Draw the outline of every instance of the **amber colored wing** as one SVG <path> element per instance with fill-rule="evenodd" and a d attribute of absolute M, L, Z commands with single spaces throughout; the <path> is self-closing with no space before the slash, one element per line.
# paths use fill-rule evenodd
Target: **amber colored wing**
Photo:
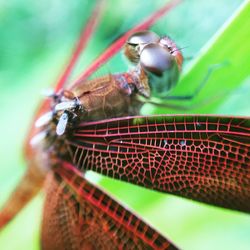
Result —
<path fill-rule="evenodd" d="M 108 176 L 152 189 L 175 194 L 188 198 L 223 207 L 242 211 L 250 213 L 250 118 L 215 116 L 192 116 L 188 115 L 182 116 L 173 116 L 163 115 L 148 117 L 129 117 L 96 122 L 83 123 L 73 130 L 71 135 L 67 140 L 70 149 L 65 159 L 73 164 L 82 171 L 92 170 Z"/>
<path fill-rule="evenodd" d="M 64 162 L 60 162 L 53 173 L 51 173 L 47 180 L 47 196 L 45 205 L 42 232 L 42 248 L 47 250 L 52 249 L 68 250 L 75 249 L 135 249 L 178 249 L 157 232 L 98 188 L 91 184 L 77 173 L 72 165 Z"/>

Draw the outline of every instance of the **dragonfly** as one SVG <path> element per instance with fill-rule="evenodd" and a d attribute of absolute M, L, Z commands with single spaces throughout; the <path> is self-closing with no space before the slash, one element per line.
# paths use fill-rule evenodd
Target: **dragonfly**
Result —
<path fill-rule="evenodd" d="M 145 127 L 142 127 L 142 131 L 147 128 L 151 130 L 145 132 L 150 132 L 155 133 L 156 131 L 154 126 L 158 124 L 160 127 L 167 123 L 176 124 L 185 124 L 191 129 L 199 131 L 205 125 L 209 124 L 209 116 L 204 119 L 202 116 L 200 121 L 197 117 L 185 117 L 173 116 L 175 117 L 168 116 L 161 116 L 155 118 L 153 117 L 149 118 L 141 117 L 137 117 L 136 119 L 133 117 L 122 118 L 103 121 L 99 122 L 95 121 L 87 123 L 80 122 L 76 127 L 80 132 L 83 131 L 83 134 L 78 133 L 78 136 L 90 138 L 96 134 L 88 134 L 84 135 L 84 131 L 90 131 L 91 126 L 96 126 L 95 133 L 100 132 L 99 137 L 101 138 L 102 134 L 100 133 L 103 132 L 106 137 L 105 142 L 97 141 L 95 143 L 95 147 L 100 147 L 99 150 L 104 149 L 104 147 L 108 147 L 108 151 L 112 153 L 122 152 L 125 153 L 127 149 L 128 145 L 126 145 L 126 138 L 123 140 L 119 139 L 120 146 L 112 145 L 109 140 L 112 142 L 113 139 L 107 139 L 112 137 L 112 135 L 119 133 L 114 131 L 121 129 L 130 128 L 132 130 L 128 132 L 131 136 L 137 132 L 132 129 L 140 128 L 140 124 Z M 79 108 L 78 103 L 79 102 L 81 103 L 80 97 L 77 96 L 79 100 L 73 100 L 70 92 L 64 91 L 62 96 L 60 95 L 55 95 L 50 98 L 55 101 L 57 98 L 57 101 L 60 100 L 54 107 L 57 111 L 66 111 L 68 112 L 63 112 L 61 116 L 57 118 L 57 122 L 56 133 L 58 136 L 63 136 L 68 133 L 69 126 L 74 128 L 73 124 L 69 124 L 72 122 L 68 116 L 76 115 L 76 118 L 80 116 L 78 113 L 77 115 L 75 110 Z M 78 172 L 76 168 L 72 168 L 72 166 L 68 164 L 67 160 L 67 164 L 64 162 L 60 162 L 61 165 L 64 166 L 63 168 L 58 170 L 56 167 L 54 170 L 55 174 L 57 174 L 58 182 L 62 182 L 64 181 L 68 183 L 68 187 L 69 186 L 74 184 L 70 182 L 72 174 L 78 176 L 82 176 Z M 211 117 L 211 120 L 213 120 L 213 124 L 221 125 L 223 127 L 230 124 L 230 119 L 226 118 L 217 118 L 214 120 L 214 117 Z M 38 119 L 36 119 L 36 123 L 37 123 L 39 128 L 39 122 L 44 122 L 50 116 L 45 112 L 46 116 L 42 116 L 38 115 Z M 236 143 L 234 136 L 230 134 L 229 136 L 224 135 L 225 131 L 226 130 L 222 130 L 224 137 L 222 139 L 231 141 Z M 186 137 L 179 141 L 179 146 L 186 146 L 187 140 L 183 139 L 191 139 Z M 60 83 L 64 83 L 64 74 L 60 81 L 59 80 L 57 87 L 58 89 L 54 92 L 59 92 L 61 88 Z M 92 142 L 87 140 L 87 142 L 83 141 L 81 145 L 87 149 L 88 147 L 95 148 L 92 146 L 87 144 Z M 227 206 L 234 208 L 231 203 L 228 205 L 223 202 L 227 202 L 222 200 L 222 204 L 218 204 L 216 205 Z M 166 146 L 171 143 L 171 139 L 168 140 L 163 140 L 162 142 Z M 64 198 L 67 199 L 68 192 L 66 186 L 65 190 L 60 190 L 64 192 Z M 164 127 L 163 131 L 169 131 L 173 130 L 173 126 L 168 128 Z M 76 183 L 78 181 L 83 182 L 83 179 L 75 178 Z M 75 161 L 75 165 L 79 165 L 82 158 L 81 156 L 79 159 L 79 164 Z M 50 193 L 52 193 L 54 187 L 49 186 L 50 190 Z M 37 138 L 32 135 L 33 143 Z M 81 152 L 75 153 L 75 157 L 72 158 L 77 158 L 78 153 L 81 154 Z M 62 153 L 62 155 L 68 159 L 69 156 Z M 149 186 L 149 188 L 159 189 L 157 187 Z M 70 109 L 73 107 L 74 111 L 72 114 Z M 46 225 L 47 222 L 45 214 L 45 220 L 44 224 Z M 137 183 L 146 187 L 145 182 L 143 184 Z M 192 194 L 188 194 L 187 197 L 192 197 Z M 79 82 L 79 80 L 75 83 L 80 82 L 80 83 L 83 81 L 82 78 Z M 244 139 L 240 137 L 240 141 L 244 141 L 245 136 Z M 169 119 L 171 120 L 164 120 L 164 117 Z M 235 209 L 244 210 L 246 209 L 237 208 Z M 226 123 L 224 125 L 223 122 L 225 119 Z M 156 132 L 162 133 L 162 130 Z M 74 102 L 69 102 L 69 98 L 72 101 Z M 102 172 L 103 175 L 108 173 Z M 78 112 L 82 112 L 80 108 Z M 238 119 L 241 121 L 239 117 L 234 119 Z M 72 197 L 68 197 L 69 199 L 73 199 Z M 66 100 L 68 101 L 62 101 L 62 99 Z M 77 140 L 73 140 L 75 143 L 79 138 Z M 245 204 L 247 207 L 247 201 L 244 205 Z M 65 123 L 65 119 L 68 121 Z M 243 124 L 245 121 L 243 118 Z M 61 181 L 60 178 L 64 178 Z M 138 246 L 141 243 L 137 243 Z M 34 131 L 35 135 L 37 133 Z M 219 139 L 217 138 L 215 142 Z M 144 143 L 140 142 L 142 144 L 146 144 Z M 118 139 L 116 138 L 114 141 Z M 73 201 L 71 204 L 73 205 Z M 120 172 L 121 170 L 117 171 Z M 133 143 L 135 145 L 137 144 Z M 133 182 L 135 181 L 131 180 Z M 98 195 L 98 193 L 95 194 Z M 193 128 L 192 126 L 193 123 Z M 147 138 L 148 139 L 151 137 Z M 121 165 L 123 164 L 118 164 Z M 212 203 L 215 201 L 211 202 Z"/>

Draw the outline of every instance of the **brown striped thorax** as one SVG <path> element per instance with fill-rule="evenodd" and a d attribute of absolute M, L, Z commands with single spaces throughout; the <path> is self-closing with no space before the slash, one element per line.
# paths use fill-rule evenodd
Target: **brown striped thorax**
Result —
<path fill-rule="evenodd" d="M 141 31 L 132 34 L 128 39 L 124 47 L 124 53 L 128 60 L 135 65 L 130 71 L 123 73 L 111 74 L 94 79 L 85 81 L 68 90 L 63 90 L 50 96 L 51 100 L 51 110 L 44 114 L 36 121 L 35 126 L 41 129 L 42 132 L 38 133 L 32 140 L 32 144 L 37 144 L 37 142 L 44 138 L 49 138 L 50 143 L 58 137 L 63 135 L 78 123 L 82 121 L 88 121 L 99 120 L 107 118 L 118 117 L 138 114 L 143 103 L 152 96 L 161 97 L 166 97 L 168 93 L 176 84 L 178 80 L 182 65 L 183 58 L 175 43 L 168 37 L 160 37 L 152 31 Z M 138 99 L 139 96 L 144 97 L 144 102 Z"/>

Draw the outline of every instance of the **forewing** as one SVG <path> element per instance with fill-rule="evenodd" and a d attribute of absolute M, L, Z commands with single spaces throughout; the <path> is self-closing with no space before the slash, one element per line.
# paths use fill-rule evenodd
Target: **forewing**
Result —
<path fill-rule="evenodd" d="M 66 140 L 70 150 L 65 159 L 78 167 L 81 171 L 92 170 L 111 177 L 153 189 L 174 194 L 215 205 L 246 212 L 250 212 L 250 118 L 215 116 L 172 116 L 164 115 L 149 117 L 128 117 L 97 122 L 83 123 L 73 130 L 72 135 Z"/>
<path fill-rule="evenodd" d="M 79 249 L 172 249 L 177 249 L 172 244 L 161 235 L 129 211 L 123 207 L 98 188 L 91 184 L 77 173 L 72 165 L 61 161 L 48 178 L 47 183 L 47 196 L 44 211 L 42 234 L 42 245 L 43 249 L 58 249 L 62 250 Z"/>

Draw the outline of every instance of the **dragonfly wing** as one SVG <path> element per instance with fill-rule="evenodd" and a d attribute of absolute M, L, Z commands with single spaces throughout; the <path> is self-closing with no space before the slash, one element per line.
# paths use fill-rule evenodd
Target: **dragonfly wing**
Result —
<path fill-rule="evenodd" d="M 36 163 L 30 160 L 29 165 L 24 175 L 15 188 L 12 192 L 8 199 L 0 210 L 0 230 L 5 227 L 7 223 L 8 223 L 26 206 L 28 202 L 34 198 L 41 189 L 44 183 L 46 173 L 38 167 Z"/>
<path fill-rule="evenodd" d="M 250 118 L 215 116 L 172 116 L 164 115 L 149 117 L 128 117 L 97 122 L 83 123 L 74 130 L 67 142 L 71 148 L 71 156 L 66 156 L 66 160 L 71 162 L 83 171 L 92 170 L 111 177 L 153 189 L 174 194 L 215 205 L 247 212 L 250 212 Z"/>
<path fill-rule="evenodd" d="M 166 239 L 136 216 L 115 201 L 101 190 L 90 183 L 79 174 L 75 170 L 73 166 L 65 162 L 61 162 L 50 175 L 47 182 L 47 196 L 44 211 L 42 238 L 42 243 L 43 249 L 115 249 L 177 249 Z"/>

